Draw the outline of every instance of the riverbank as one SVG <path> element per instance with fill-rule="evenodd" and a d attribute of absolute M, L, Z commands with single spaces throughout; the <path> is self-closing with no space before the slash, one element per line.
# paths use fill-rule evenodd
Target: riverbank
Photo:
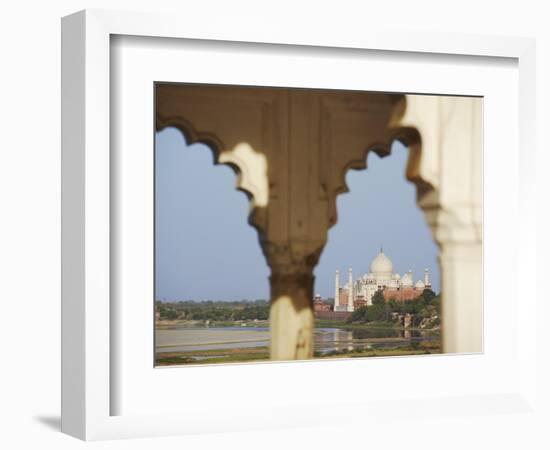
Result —
<path fill-rule="evenodd" d="M 177 321 L 164 321 L 157 326 L 155 332 L 156 364 L 160 366 L 198 364 L 256 362 L 269 360 L 269 342 L 270 334 L 268 321 L 247 321 L 213 322 L 181 320 Z M 404 328 L 388 322 L 350 323 L 334 321 L 317 321 L 314 331 L 314 358 L 338 358 L 415 355 L 440 352 L 440 334 L 438 330 Z"/>
<path fill-rule="evenodd" d="M 438 326 L 431 328 L 414 327 L 414 326 L 405 327 L 394 322 L 376 322 L 356 323 L 352 323 L 330 320 L 315 320 L 315 328 L 338 328 L 344 330 L 359 330 L 363 329 L 378 330 L 390 329 L 395 330 L 418 331 L 436 333 L 440 333 L 440 327 Z"/>
<path fill-rule="evenodd" d="M 166 353 L 214 350 L 228 350 L 238 348 L 262 347 L 269 345 L 269 329 L 264 327 L 176 327 L 157 329 L 155 333 L 155 347 L 157 353 Z"/>
<path fill-rule="evenodd" d="M 219 328 L 223 327 L 232 328 L 236 327 L 249 328 L 269 328 L 269 320 L 254 320 L 232 321 L 175 320 L 161 320 L 156 322 L 155 329 L 192 328 L 201 328 L 214 327 Z M 406 330 L 411 331 L 424 331 L 428 332 L 439 333 L 440 327 L 429 328 L 411 327 L 406 328 L 394 322 L 378 322 L 356 323 L 348 323 L 344 321 L 328 320 L 315 319 L 315 329 L 324 328 L 338 328 L 343 330 L 376 329 Z"/>
<path fill-rule="evenodd" d="M 177 320 L 158 320 L 155 324 L 155 329 L 189 328 L 226 327 L 256 327 L 263 328 L 261 327 L 269 328 L 269 320 L 250 320 L 228 321 L 193 320 L 187 320 L 179 319 Z"/>
<path fill-rule="evenodd" d="M 185 352 L 179 352 L 161 353 L 157 354 L 156 365 L 160 367 L 182 365 L 196 365 L 228 363 L 249 363 L 254 362 L 269 361 L 269 350 L 267 346 L 264 347 L 223 349 L 202 350 Z M 394 348 L 377 348 L 334 351 L 323 354 L 315 352 L 314 359 L 327 359 L 402 356 L 436 354 L 441 353 L 440 342 L 422 342 L 417 345 L 414 344 L 402 346 Z"/>

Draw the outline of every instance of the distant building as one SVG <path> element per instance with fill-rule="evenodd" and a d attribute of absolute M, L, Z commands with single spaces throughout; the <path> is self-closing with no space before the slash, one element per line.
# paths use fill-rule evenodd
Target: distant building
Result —
<path fill-rule="evenodd" d="M 324 303 L 319 293 L 314 298 L 314 311 L 317 312 L 323 312 L 330 311 L 332 310 L 332 306 L 328 303 Z"/>
<path fill-rule="evenodd" d="M 338 312 L 352 312 L 359 307 L 372 304 L 372 298 L 377 291 L 382 291 L 385 300 L 405 301 L 415 299 L 426 289 L 431 289 L 431 284 L 429 278 L 429 268 L 424 269 L 424 280 L 419 280 L 414 284 L 412 271 L 410 270 L 404 274 L 393 273 L 393 264 L 381 249 L 379 253 L 372 261 L 370 267 L 370 272 L 353 281 L 352 267 L 348 269 L 348 280 L 346 286 L 340 287 L 340 273 L 336 269 L 334 306 L 333 311 Z"/>
<path fill-rule="evenodd" d="M 342 311 L 336 312 L 333 309 L 333 305 L 328 303 L 324 302 L 318 293 L 314 298 L 313 304 L 314 308 L 314 312 L 316 319 L 345 321 L 347 319 L 351 316 L 351 312 Z"/>

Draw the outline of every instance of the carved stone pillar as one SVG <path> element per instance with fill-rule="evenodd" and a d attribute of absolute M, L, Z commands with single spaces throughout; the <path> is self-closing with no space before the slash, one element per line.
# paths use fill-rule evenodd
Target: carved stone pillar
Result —
<path fill-rule="evenodd" d="M 272 336 L 270 349 L 271 359 L 279 360 L 307 359 L 313 357 L 313 331 L 314 325 L 313 302 L 313 291 L 314 277 L 311 268 L 287 268 L 283 270 L 278 270 L 270 276 L 271 294 L 270 327 Z"/>
<path fill-rule="evenodd" d="M 455 97 L 407 95 L 405 115 L 397 122 L 398 133 L 403 133 L 403 140 L 409 145 L 411 153 L 407 176 L 413 181 L 418 180 L 418 204 L 424 212 L 434 238 L 440 249 L 439 254 L 442 296 L 442 350 L 447 353 L 481 352 L 483 341 L 482 230 L 482 169 L 483 151 L 482 126 L 482 99 L 470 97 Z"/>
<path fill-rule="evenodd" d="M 483 317 L 482 292 L 482 275 L 483 271 L 482 262 L 482 249 L 480 243 L 442 243 L 440 253 L 441 281 L 444 291 L 442 302 L 442 323 L 444 327 L 442 335 L 442 346 L 445 352 L 456 353 L 463 353 L 480 352 L 482 348 L 482 321 Z"/>

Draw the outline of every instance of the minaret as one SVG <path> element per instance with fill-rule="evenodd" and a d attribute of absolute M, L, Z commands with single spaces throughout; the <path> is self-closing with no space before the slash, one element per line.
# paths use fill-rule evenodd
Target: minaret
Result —
<path fill-rule="evenodd" d="M 339 297 L 340 289 L 339 284 L 340 278 L 339 271 L 337 268 L 335 278 L 335 287 L 334 306 L 334 311 L 337 311 L 340 306 Z"/>
<path fill-rule="evenodd" d="M 427 268 L 425 268 L 424 275 L 424 284 L 426 288 L 431 288 L 431 285 L 429 279 L 429 269 Z"/>
<path fill-rule="evenodd" d="M 347 311 L 349 312 L 353 312 L 354 310 L 354 298 L 353 281 L 352 270 L 351 266 L 348 270 L 348 300 Z"/>

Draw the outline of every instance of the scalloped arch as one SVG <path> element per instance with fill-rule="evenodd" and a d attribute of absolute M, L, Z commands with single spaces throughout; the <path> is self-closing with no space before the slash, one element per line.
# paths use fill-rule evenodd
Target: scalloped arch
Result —
<path fill-rule="evenodd" d="M 416 129 L 411 127 L 393 127 L 389 129 L 387 141 L 373 144 L 366 148 L 361 159 L 356 159 L 349 161 L 340 173 L 339 178 L 339 182 L 334 190 L 331 205 L 331 209 L 329 227 L 335 226 L 338 219 L 337 206 L 336 202 L 339 195 L 350 191 L 346 181 L 346 176 L 350 170 L 366 170 L 368 167 L 368 158 L 370 153 L 373 152 L 382 159 L 391 155 L 391 146 L 396 141 L 403 143 L 407 149 L 408 155 L 405 174 L 405 178 L 416 186 L 418 206 L 423 209 L 427 206 L 423 200 L 428 197 L 433 198 L 431 194 L 435 194 L 435 187 L 423 177 L 420 171 L 421 166 L 422 150 L 420 135 Z"/>

